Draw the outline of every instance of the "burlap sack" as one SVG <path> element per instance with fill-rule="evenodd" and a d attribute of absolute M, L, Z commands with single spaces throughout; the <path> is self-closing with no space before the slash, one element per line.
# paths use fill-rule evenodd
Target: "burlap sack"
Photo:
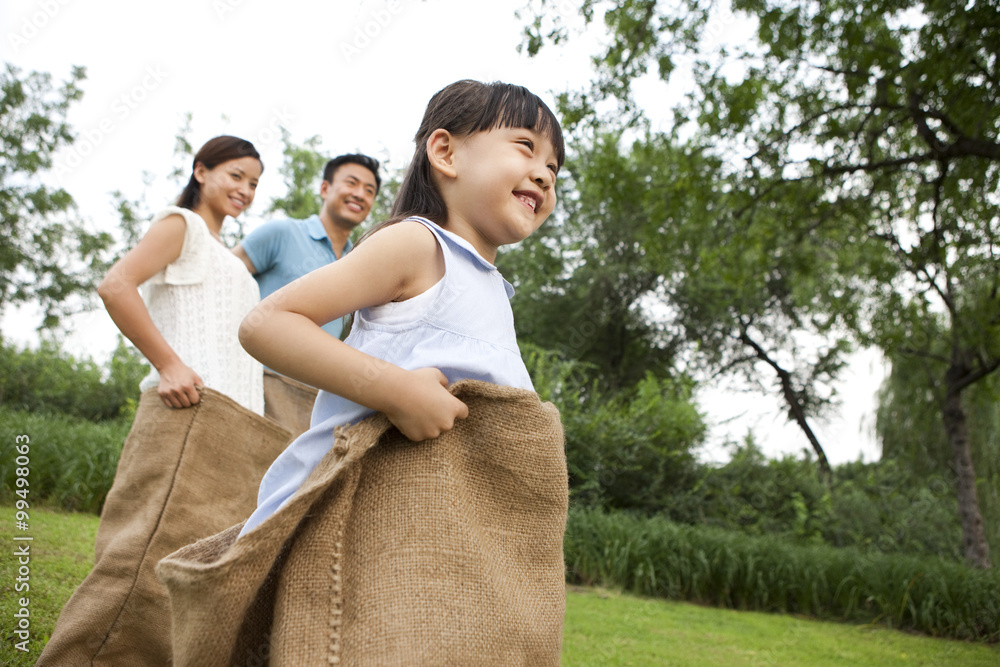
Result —
<path fill-rule="evenodd" d="M 563 436 L 557 410 L 531 392 L 477 382 L 461 382 L 451 390 L 469 405 L 470 416 L 440 438 L 422 443 L 409 442 L 380 414 L 338 432 L 334 447 L 295 496 L 271 518 L 237 541 L 240 525 L 176 552 L 159 563 L 158 573 L 169 589 L 173 616 L 175 665 L 207 667 L 227 665 L 555 665 L 559 664 L 565 599 L 563 545 L 568 496 Z"/>
<path fill-rule="evenodd" d="M 265 415 L 286 428 L 294 439 L 310 427 L 311 415 L 317 392 L 315 388 L 274 372 L 269 369 L 264 369 L 264 391 Z"/>
<path fill-rule="evenodd" d="M 37 665 L 64 667 L 80 665 L 171 665 L 169 608 L 166 589 L 155 575 L 155 564 L 167 554 L 247 518 L 255 507 L 260 478 L 289 440 L 289 433 L 272 421 L 246 409 L 220 393 L 207 388 L 196 407 L 174 410 L 166 407 L 153 389 L 143 392 L 132 427 L 126 439 L 113 484 L 102 510 L 95 547 L 95 566 L 64 607 Z"/>

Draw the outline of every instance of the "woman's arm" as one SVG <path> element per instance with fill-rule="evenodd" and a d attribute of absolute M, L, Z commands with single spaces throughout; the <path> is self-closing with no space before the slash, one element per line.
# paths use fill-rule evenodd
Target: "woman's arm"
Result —
<path fill-rule="evenodd" d="M 174 214 L 157 221 L 135 247 L 113 265 L 98 287 L 98 292 L 110 316 L 121 331 L 159 372 L 160 378 L 158 393 L 166 405 L 175 408 L 188 407 L 200 401 L 196 387 L 202 385 L 202 378 L 184 363 L 164 338 L 154 323 L 138 291 L 139 286 L 180 256 L 187 224 L 181 215 Z"/>
<path fill-rule="evenodd" d="M 250 354 L 275 371 L 386 414 L 402 433 L 415 442 L 435 437 L 453 427 L 455 420 L 468 416 L 467 406 L 446 390 L 447 379 L 439 369 L 427 368 L 409 371 L 354 349 L 325 333 L 320 325 L 362 308 L 408 299 L 435 284 L 444 274 L 444 258 L 432 233 L 417 222 L 404 222 L 381 229 L 339 260 L 298 279 L 265 299 L 244 320 L 240 329 L 240 341 Z"/>

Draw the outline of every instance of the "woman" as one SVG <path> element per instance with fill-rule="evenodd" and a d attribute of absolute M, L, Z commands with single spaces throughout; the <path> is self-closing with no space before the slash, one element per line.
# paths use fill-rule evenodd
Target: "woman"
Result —
<path fill-rule="evenodd" d="M 263 416 L 263 367 L 243 350 L 236 335 L 242 318 L 259 300 L 258 286 L 241 261 L 222 243 L 220 234 L 225 218 L 241 215 L 251 204 L 264 166 L 252 143 L 230 135 L 210 139 L 195 155 L 189 182 L 176 202 L 156 215 L 143 239 L 112 267 L 97 290 L 114 322 L 152 365 L 151 373 L 140 383 L 142 394 L 133 425 L 124 446 L 115 479 L 103 509 L 97 537 L 95 566 L 62 611 L 53 635 L 37 664 L 170 664 L 170 620 L 166 592 L 152 570 L 159 559 L 179 548 L 240 521 L 253 510 L 258 479 L 287 441 L 289 433 Z"/>

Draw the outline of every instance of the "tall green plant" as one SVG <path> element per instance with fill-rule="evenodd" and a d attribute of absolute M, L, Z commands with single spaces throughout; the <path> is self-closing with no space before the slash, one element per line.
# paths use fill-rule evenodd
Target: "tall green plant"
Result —
<path fill-rule="evenodd" d="M 564 544 L 569 582 L 613 586 L 644 595 L 692 601 L 736 609 L 808 614 L 816 617 L 858 622 L 876 622 L 938 636 L 1000 642 L 1000 578 L 995 571 L 979 570 L 939 559 L 865 554 L 856 550 L 797 545 L 771 537 L 752 537 L 711 528 L 682 526 L 657 517 L 645 518 L 574 507 L 570 513 Z"/>

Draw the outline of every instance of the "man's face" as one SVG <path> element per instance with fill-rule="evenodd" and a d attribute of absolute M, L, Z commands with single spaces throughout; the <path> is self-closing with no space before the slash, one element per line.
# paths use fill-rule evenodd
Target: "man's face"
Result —
<path fill-rule="evenodd" d="M 325 181 L 321 184 L 320 195 L 323 201 L 322 209 L 333 223 L 342 227 L 353 229 L 363 222 L 369 214 L 375 198 L 377 190 L 374 174 L 364 166 L 353 163 L 344 163 L 334 172 L 331 181 Z"/>

